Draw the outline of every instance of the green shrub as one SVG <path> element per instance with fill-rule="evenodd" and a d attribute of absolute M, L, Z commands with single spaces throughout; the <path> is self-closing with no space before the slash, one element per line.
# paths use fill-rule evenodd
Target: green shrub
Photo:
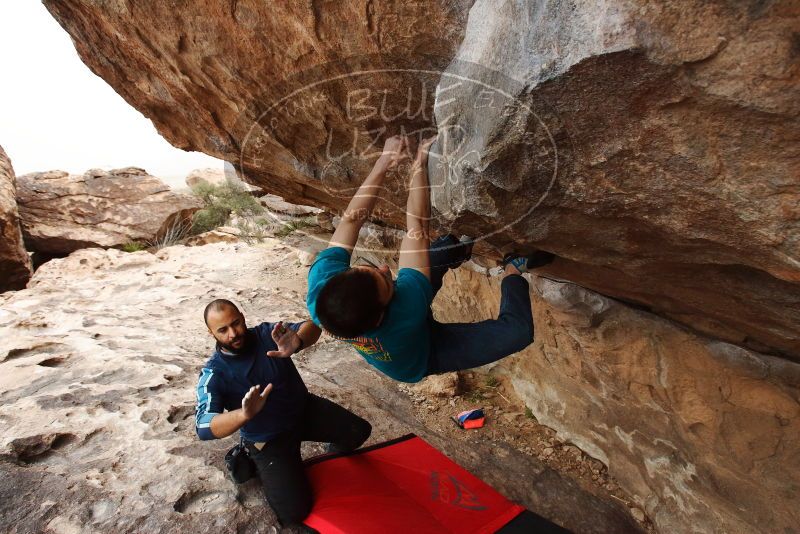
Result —
<path fill-rule="evenodd" d="M 264 229 L 269 229 L 273 228 L 274 224 L 274 220 L 270 217 L 260 217 L 253 219 L 253 223 L 258 226 Z"/>
<path fill-rule="evenodd" d="M 133 241 L 126 243 L 122 245 L 121 250 L 130 253 L 145 250 L 148 246 L 144 243 Z"/>
<path fill-rule="evenodd" d="M 269 237 L 272 226 L 270 222 L 263 218 L 256 218 L 254 219 L 239 219 L 236 226 L 240 233 L 240 238 L 248 244 L 252 244 L 263 241 L 264 238 Z"/>
<path fill-rule="evenodd" d="M 212 205 L 201 209 L 194 213 L 192 223 L 191 234 L 194 235 L 209 231 L 225 224 L 230 216 L 230 212 L 219 206 Z"/>
<path fill-rule="evenodd" d="M 281 227 L 274 232 L 274 236 L 281 238 L 285 237 L 297 230 L 311 226 L 314 224 L 310 219 L 307 218 L 303 219 L 294 220 L 283 222 Z"/>
<path fill-rule="evenodd" d="M 257 216 L 263 213 L 264 209 L 254 197 L 240 184 L 227 180 L 224 184 L 215 185 L 202 182 L 193 188 L 193 193 L 203 200 L 205 207 L 196 212 L 192 220 L 191 234 L 196 234 L 211 230 L 225 224 L 233 214 L 244 219 Z"/>

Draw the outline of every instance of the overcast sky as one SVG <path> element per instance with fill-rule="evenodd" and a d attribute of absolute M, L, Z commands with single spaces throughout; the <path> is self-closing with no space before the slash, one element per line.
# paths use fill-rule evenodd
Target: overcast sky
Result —
<path fill-rule="evenodd" d="M 210 167 L 222 169 L 223 162 L 201 153 L 182 151 L 172 146 L 158 134 L 150 121 L 128 104 L 104 81 L 92 73 L 80 60 L 68 35 L 37 0 L 0 0 L 0 48 L 3 57 L 0 69 L 0 143 L 5 149 L 17 174 L 56 169 L 80 174 L 91 168 L 109 169 L 130 166 L 141 167 L 175 186 L 193 169 Z"/>

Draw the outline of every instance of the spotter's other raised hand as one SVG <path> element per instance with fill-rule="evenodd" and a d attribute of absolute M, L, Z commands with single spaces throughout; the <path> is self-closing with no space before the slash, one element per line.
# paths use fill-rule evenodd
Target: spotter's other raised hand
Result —
<path fill-rule="evenodd" d="M 249 420 L 259 413 L 264 406 L 269 395 L 272 390 L 272 383 L 266 385 L 262 391 L 259 391 L 261 386 L 255 386 L 251 387 L 242 399 L 242 411 L 246 419 Z"/>
<path fill-rule="evenodd" d="M 271 336 L 277 347 L 277 350 L 269 351 L 265 354 L 269 357 L 290 357 L 300 347 L 301 341 L 299 337 L 295 331 L 285 326 L 282 321 L 275 324 L 271 332 Z"/>

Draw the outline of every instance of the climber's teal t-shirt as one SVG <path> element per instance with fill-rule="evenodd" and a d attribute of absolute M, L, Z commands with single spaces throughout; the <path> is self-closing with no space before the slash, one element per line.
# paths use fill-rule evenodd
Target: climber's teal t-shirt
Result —
<path fill-rule="evenodd" d="M 432 286 L 426 276 L 414 269 L 404 268 L 399 270 L 394 286 L 394 293 L 380 326 L 356 338 L 341 339 L 351 344 L 368 363 L 395 380 L 406 382 L 416 382 L 422 379 L 427 372 L 430 349 L 430 332 L 429 311 L 433 296 Z M 333 276 L 350 268 L 350 255 L 345 248 L 331 247 L 320 252 L 310 269 L 308 279 L 307 305 L 311 318 L 318 326 L 322 326 L 316 313 L 316 300 L 323 287 Z"/>

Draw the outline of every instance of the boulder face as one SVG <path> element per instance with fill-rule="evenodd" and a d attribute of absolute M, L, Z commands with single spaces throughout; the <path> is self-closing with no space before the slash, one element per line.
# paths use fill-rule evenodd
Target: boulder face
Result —
<path fill-rule="evenodd" d="M 562 439 L 571 442 L 606 464 L 621 486 L 631 493 L 661 532 L 745 533 L 750 532 L 793 532 L 800 523 L 800 455 L 800 364 L 772 357 L 693 333 L 650 313 L 635 309 L 574 284 L 532 277 L 531 292 L 536 341 L 524 351 L 495 365 L 494 372 L 505 372 L 538 421 L 557 430 Z M 449 273 L 434 303 L 436 319 L 453 322 L 482 320 L 498 316 L 500 280 L 463 269 Z"/>
<path fill-rule="evenodd" d="M 25 242 L 31 250 L 54 256 L 66 255 L 80 248 L 95 247 L 116 247 L 132 241 L 150 242 L 162 238 L 168 233 L 188 228 L 193 212 L 202 206 L 201 200 L 193 196 L 175 193 L 166 185 L 142 169 L 130 167 L 108 171 L 91 170 L 82 175 L 70 175 L 62 170 L 29 174 L 18 177 L 17 197 Z"/>
<path fill-rule="evenodd" d="M 1 146 L 0 149 L 0 292 L 24 288 L 31 275 L 31 258 L 25 249 L 21 232 L 16 197 L 16 178 L 10 160 Z"/>
<path fill-rule="evenodd" d="M 800 113 L 800 51 L 798 37 L 800 11 L 794 3 L 734 4 L 682 1 L 666 3 L 612 2 L 547 3 L 482 0 L 473 5 L 464 40 L 439 89 L 448 102 L 436 108 L 437 124 L 449 149 L 449 164 L 438 168 L 435 204 L 451 224 L 477 236 L 491 229 L 493 242 L 532 245 L 554 252 L 561 258 L 548 272 L 638 304 L 719 338 L 800 359 Z M 483 81 L 493 92 L 476 83 L 464 84 L 454 75 Z"/>
<path fill-rule="evenodd" d="M 544 248 L 560 256 L 547 272 L 633 303 L 724 340 L 800 361 L 800 196 L 798 192 L 800 85 L 797 6 L 792 2 L 724 3 L 678 0 L 664 4 L 631 0 L 604 2 L 537 2 L 522 0 L 435 1 L 426 3 L 357 1 L 267 4 L 210 0 L 171 5 L 44 0 L 46 7 L 70 34 L 83 61 L 151 120 L 166 139 L 182 149 L 199 150 L 231 162 L 246 180 L 289 201 L 341 210 L 369 169 L 384 136 L 403 131 L 425 135 L 439 128 L 438 152 L 430 167 L 438 226 L 481 238 L 482 253 L 495 257 L 507 249 Z M 390 176 L 375 218 L 402 226 L 406 192 L 402 173 Z"/>

